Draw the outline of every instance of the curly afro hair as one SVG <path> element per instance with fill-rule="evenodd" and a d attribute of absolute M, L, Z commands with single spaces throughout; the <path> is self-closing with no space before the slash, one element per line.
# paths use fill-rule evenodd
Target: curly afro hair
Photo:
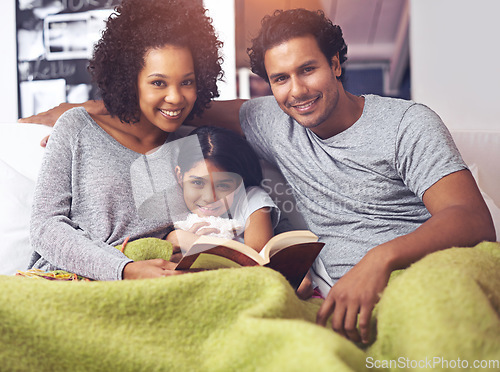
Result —
<path fill-rule="evenodd" d="M 307 35 L 313 35 L 317 41 L 320 49 L 331 65 L 331 61 L 332 57 L 339 53 L 339 60 L 342 65 L 347 59 L 347 46 L 344 40 L 341 28 L 337 25 L 333 25 L 321 10 L 311 11 L 304 9 L 293 9 L 285 11 L 277 9 L 272 15 L 268 15 L 263 18 L 261 24 L 261 29 L 256 38 L 252 39 L 252 46 L 246 50 L 250 58 L 251 70 L 268 82 L 269 81 L 264 63 L 264 58 L 266 51 L 290 39 Z M 343 81 L 344 75 L 344 70 L 338 80 Z"/>
<path fill-rule="evenodd" d="M 118 117 L 122 122 L 131 123 L 138 122 L 141 114 L 137 92 L 137 78 L 144 65 L 146 52 L 153 48 L 160 48 L 167 44 L 188 48 L 191 52 L 194 64 L 197 88 L 197 99 L 193 109 L 188 118 L 201 114 L 209 105 L 212 99 L 219 96 L 216 82 L 224 76 L 221 68 L 222 58 L 218 55 L 222 43 L 217 37 L 211 21 L 200 1 L 184 0 L 123 0 L 108 19 L 102 36 L 94 48 L 94 53 L 89 65 L 89 71 L 100 92 L 104 104 L 110 114 Z"/>

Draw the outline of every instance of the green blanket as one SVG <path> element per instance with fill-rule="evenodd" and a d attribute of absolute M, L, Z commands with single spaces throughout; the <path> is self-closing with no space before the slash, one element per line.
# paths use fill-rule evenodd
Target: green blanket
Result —
<path fill-rule="evenodd" d="M 432 254 L 406 270 L 395 274 L 377 307 L 376 316 L 378 334 L 375 343 L 364 350 L 327 329 L 313 324 L 320 300 L 300 301 L 283 276 L 269 269 L 258 267 L 210 271 L 152 280 L 105 282 L 64 282 L 0 276 L 0 369 L 7 371 L 302 371 L 364 371 L 376 366 L 403 369 L 402 362 L 417 363 L 428 358 L 440 357 L 452 362 L 458 358 L 472 363 L 476 360 L 500 360 L 500 244 L 484 243 L 474 249 L 456 248 Z M 428 368 L 424 370 L 440 370 L 445 368 Z"/>

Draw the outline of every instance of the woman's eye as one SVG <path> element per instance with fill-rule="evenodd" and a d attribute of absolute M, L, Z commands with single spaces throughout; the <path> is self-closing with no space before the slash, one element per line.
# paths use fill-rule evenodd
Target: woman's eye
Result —
<path fill-rule="evenodd" d="M 159 87 L 165 86 L 166 85 L 165 82 L 164 82 L 160 80 L 156 80 L 152 82 L 152 85 Z"/>
<path fill-rule="evenodd" d="M 192 79 L 188 80 L 187 80 L 182 83 L 183 86 L 189 86 L 194 84 L 194 80 L 190 80 Z"/>

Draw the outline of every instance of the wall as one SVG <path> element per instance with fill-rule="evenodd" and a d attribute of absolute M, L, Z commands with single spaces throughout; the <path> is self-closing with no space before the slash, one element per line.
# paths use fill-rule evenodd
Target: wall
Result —
<path fill-rule="evenodd" d="M 0 59 L 0 80 L 1 84 L 0 95 L 0 123 L 11 122 L 16 121 L 18 117 L 17 100 L 17 84 L 16 47 L 15 0 L 4 0 L 2 3 L 2 10 L 0 14 L 0 48 L 2 57 Z"/>
<path fill-rule="evenodd" d="M 498 38 L 500 34 L 500 24 L 497 19 L 500 12 L 500 0 L 411 0 L 410 42 L 412 77 L 412 98 L 431 107 L 441 116 L 449 128 L 461 130 L 500 130 L 500 69 L 499 65 L 500 49 Z"/>
<path fill-rule="evenodd" d="M 220 39 L 224 44 L 222 50 L 222 54 L 224 58 L 224 62 L 222 66 L 224 73 L 224 80 L 218 84 L 220 95 L 219 99 L 224 100 L 233 99 L 237 98 L 236 75 L 236 62 L 235 39 L 235 5 L 234 0 L 203 0 L 204 6 L 209 10 L 208 14 L 213 20 L 213 24 L 218 33 Z"/>

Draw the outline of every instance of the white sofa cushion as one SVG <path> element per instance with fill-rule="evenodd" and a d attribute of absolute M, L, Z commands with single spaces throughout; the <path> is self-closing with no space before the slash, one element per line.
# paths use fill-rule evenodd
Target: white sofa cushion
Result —
<path fill-rule="evenodd" d="M 36 180 L 42 160 L 44 150 L 39 144 L 41 139 L 50 133 L 51 127 L 39 125 L 14 123 L 10 124 L 0 124 L 0 235 L 2 239 L 0 246 L 0 274 L 7 275 L 13 274 L 18 270 L 26 269 L 32 250 L 29 243 L 29 224 L 33 194 Z"/>

